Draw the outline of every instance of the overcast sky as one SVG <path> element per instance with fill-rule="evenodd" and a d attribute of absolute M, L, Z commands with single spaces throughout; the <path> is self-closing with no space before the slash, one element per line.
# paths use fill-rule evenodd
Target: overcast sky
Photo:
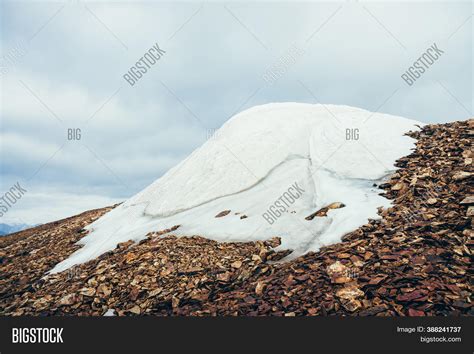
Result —
<path fill-rule="evenodd" d="M 1 20 L 2 67 L 1 146 L 1 196 L 18 181 L 28 192 L 0 218 L 0 222 L 42 223 L 124 200 L 144 188 L 202 144 L 212 130 L 218 128 L 236 112 L 258 104 L 287 101 L 349 105 L 429 122 L 445 122 L 472 117 L 473 35 L 472 2 L 447 2 L 315 2 L 311 3 L 233 2 L 84 2 L 2 1 Z M 408 86 L 400 77 L 434 42 L 444 53 L 412 86 Z M 122 77 L 156 42 L 166 53 L 133 87 Z M 296 61 L 287 67 L 287 72 L 270 85 L 263 78 L 264 73 L 293 47 L 299 48 Z M 67 140 L 67 129 L 81 129 L 81 140 Z"/>

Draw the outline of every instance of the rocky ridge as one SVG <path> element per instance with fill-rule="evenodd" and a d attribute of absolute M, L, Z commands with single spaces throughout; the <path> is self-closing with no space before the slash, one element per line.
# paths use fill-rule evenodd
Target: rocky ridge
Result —
<path fill-rule="evenodd" d="M 177 238 L 171 234 L 178 227 L 151 233 L 139 243 L 126 242 L 96 259 L 58 274 L 44 275 L 55 265 L 80 247 L 74 243 L 84 236 L 84 227 L 111 209 L 104 208 L 0 238 L 0 315 L 102 315 L 112 312 L 117 315 L 246 315 L 251 316 L 352 315 L 371 316 L 472 315 L 472 257 L 474 203 L 472 138 L 474 134 L 474 120 L 437 125 L 429 125 L 408 134 L 417 140 L 416 149 L 412 154 L 397 160 L 398 171 L 387 182 L 379 186 L 386 197 L 393 200 L 393 207 L 378 210 L 382 220 L 373 220 L 343 237 L 341 242 L 287 262 L 275 262 L 286 256 L 290 251 L 274 251 L 280 240 L 274 238 L 265 242 L 219 243 L 197 236 Z"/>

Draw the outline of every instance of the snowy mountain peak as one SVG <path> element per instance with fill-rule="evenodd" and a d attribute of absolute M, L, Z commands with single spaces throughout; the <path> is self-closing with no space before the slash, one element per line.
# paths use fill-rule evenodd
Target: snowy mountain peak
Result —
<path fill-rule="evenodd" d="M 85 246 L 54 268 L 53 272 L 61 271 L 75 264 L 90 260 L 130 239 L 141 240 L 148 232 L 166 229 L 176 225 L 181 225 L 175 234 L 188 235 L 196 234 L 221 241 L 244 241 L 281 236 L 282 240 L 281 248 L 290 248 L 298 255 L 339 240 L 341 236 L 366 222 L 368 218 L 377 218 L 377 207 L 389 205 L 387 200 L 379 196 L 373 184 L 394 170 L 394 161 L 410 153 L 414 141 L 403 134 L 416 128 L 417 121 L 346 106 L 291 103 L 272 103 L 248 109 L 229 119 L 214 136 L 184 160 L 142 191 L 89 226 L 91 233 L 80 241 Z M 221 217 L 214 217 L 224 210 L 229 212 Z"/>

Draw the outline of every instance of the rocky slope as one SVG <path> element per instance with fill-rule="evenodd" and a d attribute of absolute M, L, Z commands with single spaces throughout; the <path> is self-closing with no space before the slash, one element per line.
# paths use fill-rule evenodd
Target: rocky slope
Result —
<path fill-rule="evenodd" d="M 46 272 L 79 248 L 75 243 L 84 236 L 83 228 L 111 209 L 92 210 L 77 216 L 0 238 L 0 315 L 101 315 L 113 313 L 119 315 L 269 315 L 288 316 L 311 315 L 378 315 L 399 316 L 446 315 L 473 315 L 471 286 L 474 202 L 472 138 L 474 134 L 474 120 L 438 125 L 429 125 L 410 135 L 418 140 L 416 151 L 396 162 L 399 169 L 387 183 L 379 186 L 386 197 L 393 200 L 393 207 L 379 210 L 382 220 L 372 221 L 343 237 L 343 241 L 288 262 L 275 262 L 290 252 L 275 252 L 274 247 L 280 243 L 277 237 L 265 242 L 219 243 L 196 236 L 178 238 L 172 235 L 177 227 L 152 233 L 138 244 L 126 242 L 96 259 L 57 274 L 45 276 Z"/>

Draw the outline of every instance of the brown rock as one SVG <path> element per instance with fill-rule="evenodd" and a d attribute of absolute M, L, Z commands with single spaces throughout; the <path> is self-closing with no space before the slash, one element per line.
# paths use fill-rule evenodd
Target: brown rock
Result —
<path fill-rule="evenodd" d="M 78 298 L 76 294 L 68 294 L 60 299 L 59 304 L 62 305 L 71 305 L 77 302 L 78 300 Z"/>
<path fill-rule="evenodd" d="M 461 181 L 470 178 L 473 174 L 473 173 L 465 171 L 458 171 L 460 172 L 456 172 L 453 176 L 453 179 L 456 181 Z"/>
<path fill-rule="evenodd" d="M 323 217 L 327 216 L 327 212 L 332 209 L 336 209 L 345 207 L 345 204 L 344 204 L 340 202 L 334 202 L 325 207 L 322 208 L 310 215 L 305 218 L 307 220 L 313 220 L 315 216 L 316 217 Z"/>
<path fill-rule="evenodd" d="M 128 310 L 129 312 L 133 314 L 138 315 L 141 313 L 141 308 L 137 305 L 134 306 Z"/>
<path fill-rule="evenodd" d="M 79 290 L 80 294 L 86 296 L 90 297 L 95 295 L 96 291 L 94 288 L 84 288 Z"/>
<path fill-rule="evenodd" d="M 342 274 L 346 272 L 348 268 L 338 261 L 334 262 L 336 263 L 333 263 L 326 268 L 326 270 L 329 276 L 332 276 L 336 274 Z"/>
<path fill-rule="evenodd" d="M 474 215 L 474 206 L 469 206 L 469 207 L 466 213 L 466 216 L 471 217 L 473 217 Z"/>
<path fill-rule="evenodd" d="M 262 295 L 263 291 L 265 287 L 265 284 L 263 282 L 259 281 L 259 283 L 258 281 L 255 289 L 255 293 L 259 296 Z"/>
<path fill-rule="evenodd" d="M 242 261 L 238 260 L 234 262 L 230 265 L 234 268 L 237 268 L 238 269 L 242 267 Z"/>
<path fill-rule="evenodd" d="M 474 196 L 470 195 L 472 196 L 468 196 L 465 198 L 460 202 L 461 204 L 474 205 Z"/>
<path fill-rule="evenodd" d="M 230 210 L 225 210 L 223 211 L 222 211 L 215 216 L 215 218 L 218 218 L 223 217 L 227 215 L 232 211 Z"/>
<path fill-rule="evenodd" d="M 414 317 L 425 316 L 425 313 L 422 311 L 421 311 L 411 308 L 408 309 L 408 314 L 409 316 Z"/>
<path fill-rule="evenodd" d="M 359 289 L 359 288 L 353 285 L 352 285 L 341 288 L 336 293 L 336 294 L 339 298 L 347 300 L 351 300 L 364 296 L 364 292 Z"/>

